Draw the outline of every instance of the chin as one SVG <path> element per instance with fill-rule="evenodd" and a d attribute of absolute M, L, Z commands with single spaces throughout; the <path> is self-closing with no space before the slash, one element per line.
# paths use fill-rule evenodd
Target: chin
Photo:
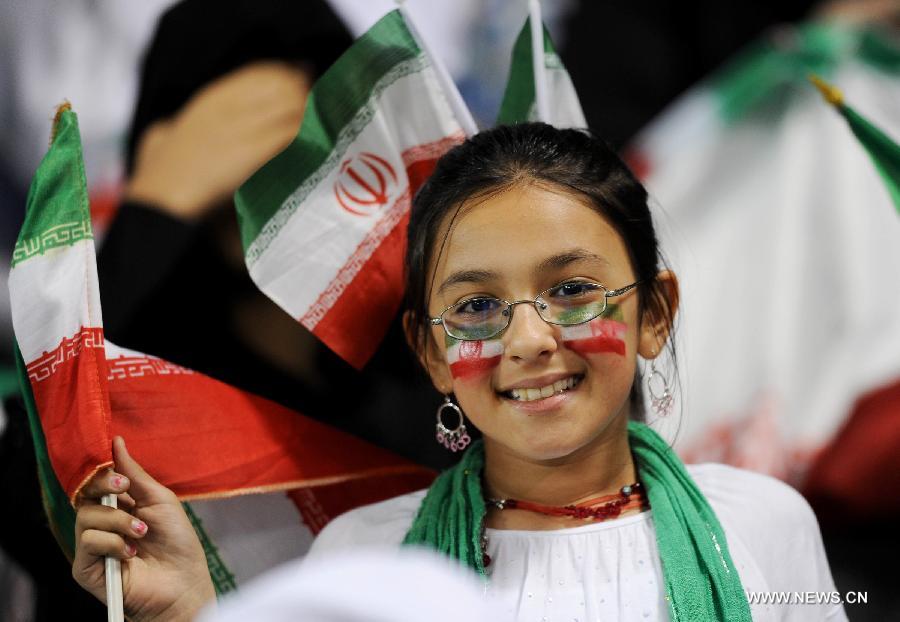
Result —
<path fill-rule="evenodd" d="M 554 461 L 571 455 L 590 443 L 590 438 L 571 438 L 566 435 L 557 437 L 550 434 L 544 434 L 537 438 L 522 439 L 512 450 L 531 461 L 540 462 Z"/>

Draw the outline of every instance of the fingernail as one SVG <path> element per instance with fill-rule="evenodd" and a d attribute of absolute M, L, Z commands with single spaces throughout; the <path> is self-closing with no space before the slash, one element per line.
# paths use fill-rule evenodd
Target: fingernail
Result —
<path fill-rule="evenodd" d="M 124 489 L 128 482 L 128 480 L 125 476 L 117 475 L 112 478 L 112 486 L 117 489 Z"/>
<path fill-rule="evenodd" d="M 134 519 L 131 524 L 132 529 L 135 533 L 140 534 L 144 534 L 147 530 L 147 525 L 143 522 L 137 519 Z"/>
<path fill-rule="evenodd" d="M 129 557 L 133 557 L 137 553 L 137 549 L 134 545 L 130 543 L 126 543 L 125 549 L 126 553 Z"/>

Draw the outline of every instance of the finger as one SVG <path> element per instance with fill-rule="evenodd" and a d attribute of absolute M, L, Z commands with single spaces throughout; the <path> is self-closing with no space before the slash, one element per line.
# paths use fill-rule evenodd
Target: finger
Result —
<path fill-rule="evenodd" d="M 132 497 L 127 493 L 122 493 L 118 495 L 118 507 L 126 510 L 130 512 L 136 508 L 136 503 Z"/>
<path fill-rule="evenodd" d="M 130 483 L 128 477 L 111 469 L 107 469 L 96 474 L 82 489 L 79 496 L 79 500 L 86 500 L 91 499 L 96 500 L 107 494 L 119 494 L 128 490 Z"/>
<path fill-rule="evenodd" d="M 95 530 L 114 533 L 131 538 L 142 538 L 148 533 L 148 526 L 141 520 L 124 511 L 101 505 L 94 505 L 81 508 L 76 515 L 76 543 L 80 533 L 90 530 Z"/>
<path fill-rule="evenodd" d="M 178 501 L 173 493 L 150 476 L 129 453 L 122 437 L 118 436 L 113 439 L 113 452 L 117 470 L 126 476 L 130 481 L 128 492 L 136 503 L 140 505 L 149 505 L 157 503 L 173 503 Z"/>
<path fill-rule="evenodd" d="M 132 543 L 127 541 L 119 535 L 111 532 L 95 530 L 86 530 L 83 534 L 76 550 L 76 560 L 80 563 L 79 567 L 83 568 L 93 562 L 96 557 L 113 557 L 119 559 L 127 559 L 135 556 L 137 552 L 136 546 Z"/>

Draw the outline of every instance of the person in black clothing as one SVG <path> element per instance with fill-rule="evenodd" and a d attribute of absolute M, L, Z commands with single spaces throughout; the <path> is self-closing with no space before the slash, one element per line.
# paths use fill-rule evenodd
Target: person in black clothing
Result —
<path fill-rule="evenodd" d="M 138 104 L 129 143 L 126 197 L 102 244 L 98 264 L 105 331 L 111 342 L 165 358 L 278 402 L 426 464 L 442 466 L 447 460 L 438 448 L 418 441 L 429 437 L 427 416 L 415 427 L 395 415 L 399 402 L 409 406 L 410 377 L 417 377 L 408 353 L 388 340 L 361 374 L 342 361 L 254 286 L 244 265 L 232 195 L 240 183 L 288 144 L 298 130 L 305 100 L 313 81 L 350 43 L 350 37 L 324 3 L 231 3 L 216 9 L 217 21 L 210 23 L 208 3 L 196 1 L 178 4 L 162 20 L 144 64 Z M 425 381 L 412 385 L 413 406 L 429 413 L 439 400 Z"/>

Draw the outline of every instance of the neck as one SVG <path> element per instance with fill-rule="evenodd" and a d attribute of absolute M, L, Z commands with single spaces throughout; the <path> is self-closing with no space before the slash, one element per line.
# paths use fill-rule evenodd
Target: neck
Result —
<path fill-rule="evenodd" d="M 626 416 L 623 412 L 594 441 L 566 456 L 548 460 L 537 460 L 522 456 L 489 439 L 485 439 L 485 494 L 491 498 L 510 498 L 535 502 L 546 505 L 557 506 L 572 504 L 597 496 L 617 492 L 622 486 L 636 481 L 636 472 L 628 441 Z"/>

